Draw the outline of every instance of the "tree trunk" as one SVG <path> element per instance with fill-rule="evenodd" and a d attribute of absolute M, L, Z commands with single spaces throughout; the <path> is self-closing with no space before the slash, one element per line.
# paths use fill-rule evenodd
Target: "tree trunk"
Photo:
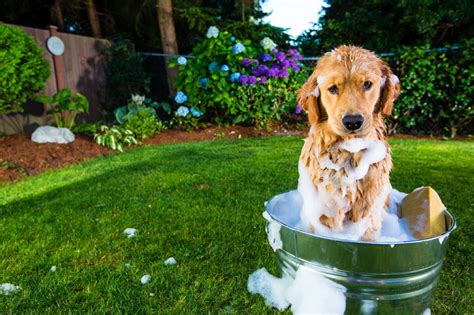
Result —
<path fill-rule="evenodd" d="M 50 10 L 51 14 L 51 17 L 54 25 L 57 26 L 59 31 L 64 31 L 64 22 L 61 5 L 61 0 L 54 0 L 54 2 Z"/>
<path fill-rule="evenodd" d="M 171 0 L 157 0 L 157 6 L 158 20 L 160 31 L 162 46 L 163 53 L 168 54 L 178 54 L 178 48 L 175 29 L 173 19 L 173 6 Z M 175 95 L 174 79 L 177 74 L 177 67 L 171 68 L 168 67 L 169 57 L 165 57 L 165 65 L 167 74 L 167 78 L 170 95 L 171 96 Z"/>
<path fill-rule="evenodd" d="M 93 36 L 97 38 L 103 37 L 102 36 L 102 35 L 100 23 L 97 12 L 94 0 L 85 0 L 85 3 L 87 8 L 88 16 Z"/>

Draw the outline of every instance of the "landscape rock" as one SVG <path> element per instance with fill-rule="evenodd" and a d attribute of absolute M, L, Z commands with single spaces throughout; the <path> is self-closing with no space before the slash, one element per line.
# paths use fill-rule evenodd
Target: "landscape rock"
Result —
<path fill-rule="evenodd" d="M 50 126 L 41 126 L 36 129 L 33 133 L 31 139 L 33 142 L 42 143 L 52 143 L 65 144 L 75 141 L 75 136 L 69 129 L 65 128 L 58 128 Z"/>

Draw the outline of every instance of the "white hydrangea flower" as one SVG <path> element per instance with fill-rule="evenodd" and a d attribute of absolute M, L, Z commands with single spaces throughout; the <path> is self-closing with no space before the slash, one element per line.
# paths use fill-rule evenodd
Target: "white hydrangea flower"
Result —
<path fill-rule="evenodd" d="M 207 32 L 206 37 L 209 38 L 217 38 L 219 34 L 219 29 L 215 26 L 210 26 Z"/>
<path fill-rule="evenodd" d="M 131 99 L 133 104 L 138 105 L 142 105 L 145 99 L 145 96 L 140 95 L 136 94 L 137 95 L 132 95 L 132 98 Z"/>
<path fill-rule="evenodd" d="M 270 50 L 274 49 L 277 45 L 268 37 L 264 37 L 266 38 L 262 39 L 260 43 L 264 50 Z"/>
<path fill-rule="evenodd" d="M 180 65 L 186 65 L 187 63 L 187 59 L 185 57 L 181 56 L 178 58 L 177 59 L 177 63 Z"/>

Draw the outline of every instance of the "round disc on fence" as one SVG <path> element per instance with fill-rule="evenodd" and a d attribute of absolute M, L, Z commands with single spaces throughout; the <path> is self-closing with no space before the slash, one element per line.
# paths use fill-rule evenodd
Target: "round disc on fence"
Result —
<path fill-rule="evenodd" d="M 65 46 L 63 42 L 59 37 L 55 36 L 50 36 L 52 37 L 49 37 L 46 44 L 49 51 L 54 55 L 59 56 L 63 54 L 64 52 Z"/>

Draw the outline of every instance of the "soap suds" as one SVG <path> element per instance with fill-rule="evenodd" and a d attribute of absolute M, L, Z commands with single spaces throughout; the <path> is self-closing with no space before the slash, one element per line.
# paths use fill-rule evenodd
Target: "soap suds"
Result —
<path fill-rule="evenodd" d="M 137 232 L 137 229 L 133 228 L 127 228 L 122 232 L 128 236 L 128 238 L 134 237 L 136 232 Z"/>
<path fill-rule="evenodd" d="M 291 304 L 291 311 L 295 314 L 344 314 L 346 303 L 345 293 L 346 289 L 342 286 L 304 267 L 300 267 L 296 273 L 294 280 L 290 277 L 285 275 L 281 278 L 277 278 L 267 272 L 266 268 L 262 268 L 256 271 L 249 276 L 247 289 L 251 293 L 261 295 L 265 300 L 266 304 L 281 311 L 287 309 Z"/>
<path fill-rule="evenodd" d="M 396 75 L 392 74 L 390 79 L 392 84 L 393 85 L 397 85 L 395 84 L 399 83 L 399 79 Z"/>
<path fill-rule="evenodd" d="M 322 85 L 326 80 L 327 78 L 324 76 L 318 76 L 317 79 L 317 83 L 318 85 Z"/>
<path fill-rule="evenodd" d="M 4 295 L 8 295 L 16 292 L 20 290 L 22 288 L 19 286 L 17 286 L 13 284 L 9 283 L 3 283 L 0 287 L 0 293 Z"/>
<path fill-rule="evenodd" d="M 269 243 L 273 250 L 274 251 L 281 249 L 283 244 L 281 239 L 280 236 L 280 231 L 281 225 L 277 222 L 271 219 L 270 215 L 265 211 L 264 213 L 263 211 L 263 216 L 268 222 L 267 226 L 266 227 L 267 235 Z"/>
<path fill-rule="evenodd" d="M 151 276 L 147 274 L 147 275 L 142 276 L 141 280 L 139 281 L 143 284 L 146 284 L 147 283 L 151 280 Z"/>
<path fill-rule="evenodd" d="M 442 245 L 444 241 L 448 236 L 448 234 L 447 234 L 440 236 L 438 239 L 438 240 L 440 244 L 441 245 Z"/>
<path fill-rule="evenodd" d="M 176 259 L 174 257 L 170 257 L 164 261 L 164 264 L 167 265 L 176 265 L 177 263 Z"/>
<path fill-rule="evenodd" d="M 348 140 L 342 143 L 340 147 L 342 149 L 352 153 L 356 153 L 365 150 L 365 151 L 361 158 L 357 167 L 352 167 L 348 168 L 348 178 L 349 182 L 361 179 L 366 175 L 369 169 L 370 165 L 382 161 L 385 157 L 387 153 L 387 149 L 384 142 L 377 140 L 373 140 L 362 138 L 353 138 L 355 139 Z"/>
<path fill-rule="evenodd" d="M 319 89 L 317 86 L 313 91 L 312 93 L 315 97 L 319 97 Z"/>

